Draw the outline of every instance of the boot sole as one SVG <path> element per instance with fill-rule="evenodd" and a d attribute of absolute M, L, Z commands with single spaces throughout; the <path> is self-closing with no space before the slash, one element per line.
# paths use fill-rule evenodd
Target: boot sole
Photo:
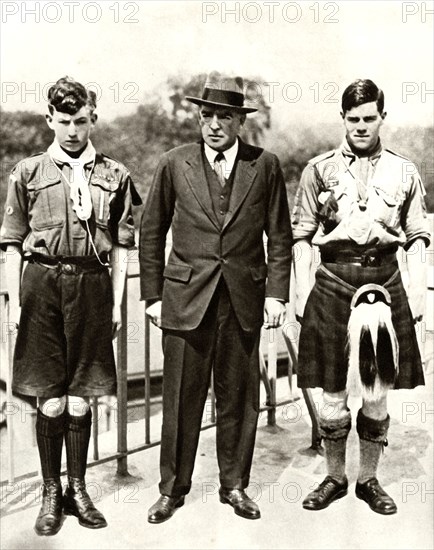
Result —
<path fill-rule="evenodd" d="M 322 510 L 326 508 L 332 504 L 334 502 L 347 495 L 348 493 L 348 489 L 346 489 L 339 491 L 333 498 L 333 499 L 321 505 L 313 507 L 307 506 L 303 504 L 303 508 L 307 510 L 312 511 Z"/>
<path fill-rule="evenodd" d="M 34 529 L 35 533 L 39 536 L 53 536 L 57 534 L 60 531 L 61 527 L 60 525 L 59 528 L 57 530 L 51 531 L 46 531 L 48 532 L 37 530 L 35 526 Z"/>
<path fill-rule="evenodd" d="M 107 527 L 107 521 L 103 524 L 95 525 L 89 524 L 82 521 L 79 516 L 75 511 L 63 508 L 65 509 L 63 511 L 65 515 L 77 517 L 79 524 L 84 527 L 91 529 L 99 529 Z"/>

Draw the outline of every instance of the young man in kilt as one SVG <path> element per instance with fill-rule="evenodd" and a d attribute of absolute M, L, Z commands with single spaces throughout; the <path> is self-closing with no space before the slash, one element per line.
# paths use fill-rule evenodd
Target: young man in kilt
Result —
<path fill-rule="evenodd" d="M 46 151 L 20 161 L 11 172 L 0 244 L 6 251 L 6 278 L 10 304 L 10 320 L 18 329 L 14 356 L 12 388 L 16 393 L 38 397 L 36 435 L 43 477 L 42 505 L 34 528 L 38 535 L 55 535 L 62 525 L 62 513 L 77 516 L 80 525 L 93 529 L 105 527 L 108 523 L 89 498 L 84 480 L 91 426 L 90 396 L 108 395 L 116 391 L 116 376 L 112 339 L 121 322 L 121 304 L 127 265 L 127 249 L 134 245 L 132 205 L 141 203 L 126 167 L 116 161 L 96 152 L 89 138 L 97 118 L 95 93 L 69 77 L 59 79 L 49 90 L 46 119 L 56 138 Z M 63 496 L 60 479 L 63 439 L 66 447 L 68 485 Z M 23 260 L 27 266 L 22 274 Z"/>
<path fill-rule="evenodd" d="M 348 493 L 348 484 L 345 469 L 346 440 L 351 427 L 351 415 L 347 403 L 350 386 L 358 389 L 363 398 L 356 422 L 360 443 L 360 465 L 355 494 L 368 503 L 371 509 L 380 514 L 394 514 L 397 506 L 377 481 L 377 467 L 387 436 L 390 419 L 387 409 L 387 392 L 389 388 L 413 388 L 424 383 L 423 370 L 414 325 L 423 316 L 426 290 L 426 270 L 423 260 L 423 251 L 430 241 L 424 198 L 425 191 L 416 167 L 409 160 L 383 147 L 379 135 L 385 117 L 383 92 L 370 80 L 356 80 L 345 89 L 342 98 L 342 115 L 346 136 L 340 148 L 318 156 L 309 162 L 302 175 L 293 213 L 293 233 L 302 254 L 295 264 L 296 276 L 297 315 L 302 325 L 299 344 L 298 386 L 323 388 L 323 404 L 320 410 L 320 432 L 324 442 L 328 475 L 318 487 L 304 499 L 303 508 L 318 511 Z M 409 280 L 408 299 L 401 280 L 396 255 L 399 246 L 418 251 L 407 256 Z M 309 284 L 312 253 L 311 244 L 319 246 L 321 261 L 312 291 Z"/>

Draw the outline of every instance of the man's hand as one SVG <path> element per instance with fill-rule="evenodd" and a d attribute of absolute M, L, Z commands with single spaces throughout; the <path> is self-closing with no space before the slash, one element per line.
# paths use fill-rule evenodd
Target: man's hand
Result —
<path fill-rule="evenodd" d="M 286 315 L 286 307 L 283 302 L 271 297 L 267 297 L 265 300 L 264 317 L 264 325 L 264 329 L 275 328 L 282 325 L 285 319 Z"/>
<path fill-rule="evenodd" d="M 303 319 L 304 312 L 305 308 L 310 292 L 310 287 L 300 288 L 303 285 L 300 285 L 296 290 L 295 309 L 296 319 L 299 320 Z"/>
<path fill-rule="evenodd" d="M 161 308 L 162 304 L 161 300 L 158 300 L 151 305 L 147 308 L 146 309 L 146 314 L 149 316 L 152 323 L 159 328 L 161 328 Z"/>
<path fill-rule="evenodd" d="M 122 324 L 122 320 L 121 307 L 120 305 L 114 305 L 112 311 L 112 338 L 116 338 L 117 334 L 121 328 Z"/>
<path fill-rule="evenodd" d="M 425 255 L 421 252 L 425 250 L 425 244 L 424 240 L 419 238 L 415 240 L 410 250 L 407 251 L 407 263 L 409 279 L 408 292 L 407 290 L 408 299 L 412 313 L 413 319 L 415 323 L 421 321 L 425 312 L 427 284 L 427 265 L 425 259 Z"/>
<path fill-rule="evenodd" d="M 410 308 L 412 312 L 414 323 L 422 321 L 425 311 L 426 291 L 426 287 L 420 288 L 414 288 L 410 287 L 409 290 L 408 296 Z"/>

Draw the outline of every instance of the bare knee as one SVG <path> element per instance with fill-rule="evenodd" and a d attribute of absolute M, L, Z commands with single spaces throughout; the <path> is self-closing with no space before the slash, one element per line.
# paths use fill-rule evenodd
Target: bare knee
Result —
<path fill-rule="evenodd" d="M 322 404 L 320 408 L 319 415 L 321 419 L 326 420 L 337 420 L 346 417 L 348 413 L 348 405 L 347 407 L 348 395 L 345 389 L 344 391 L 338 392 L 328 392 L 324 391 L 322 398 Z"/>
<path fill-rule="evenodd" d="M 384 420 L 387 416 L 387 393 L 379 399 L 375 401 L 368 401 L 364 400 L 362 406 L 362 411 L 365 416 L 375 420 Z"/>
<path fill-rule="evenodd" d="M 67 407 L 68 413 L 72 416 L 83 416 L 88 412 L 89 408 L 89 398 L 85 398 L 77 396 L 68 395 L 67 400 Z"/>
<path fill-rule="evenodd" d="M 66 403 L 66 396 L 51 398 L 45 399 L 47 398 L 38 398 L 38 407 L 41 412 L 46 416 L 54 418 L 60 416 L 64 412 Z"/>

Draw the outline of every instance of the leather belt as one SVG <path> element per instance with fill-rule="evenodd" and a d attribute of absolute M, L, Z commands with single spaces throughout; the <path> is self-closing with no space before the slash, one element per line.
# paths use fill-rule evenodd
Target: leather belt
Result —
<path fill-rule="evenodd" d="M 37 253 L 33 253 L 29 256 L 25 256 L 24 259 L 30 263 L 36 263 L 50 269 L 55 269 L 59 273 L 73 275 L 88 272 L 102 271 L 107 269 L 107 265 L 101 264 L 97 257 L 93 256 L 51 256 Z"/>
<path fill-rule="evenodd" d="M 351 254 L 343 253 L 338 253 L 334 254 L 329 252 L 327 253 L 321 253 L 322 262 L 327 263 L 344 264 L 355 265 L 363 267 L 379 267 L 397 262 L 396 252 L 387 252 L 381 253 L 378 251 L 375 253 Z"/>

